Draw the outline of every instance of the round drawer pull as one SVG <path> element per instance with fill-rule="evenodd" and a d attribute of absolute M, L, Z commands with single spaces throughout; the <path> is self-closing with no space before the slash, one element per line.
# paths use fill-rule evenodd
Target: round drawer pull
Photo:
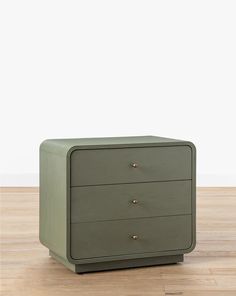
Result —
<path fill-rule="evenodd" d="M 136 235 L 132 235 L 132 239 L 137 240 L 138 238 L 138 236 Z"/>
<path fill-rule="evenodd" d="M 138 166 L 139 165 L 135 163 L 131 163 L 131 165 L 133 168 L 137 168 Z"/>
<path fill-rule="evenodd" d="M 132 201 L 133 204 L 137 204 L 138 202 L 138 200 L 134 199 Z"/>

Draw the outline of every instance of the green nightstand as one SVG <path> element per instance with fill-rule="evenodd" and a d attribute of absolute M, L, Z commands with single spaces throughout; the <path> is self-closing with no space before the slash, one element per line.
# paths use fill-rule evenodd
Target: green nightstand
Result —
<path fill-rule="evenodd" d="M 192 251 L 195 246 L 196 194 L 196 148 L 191 142 L 151 136 L 131 137 L 45 140 L 40 147 L 40 242 L 50 250 L 50 255 L 75 272 L 80 273 L 92 271 L 173 263 L 183 261 L 183 254 Z"/>

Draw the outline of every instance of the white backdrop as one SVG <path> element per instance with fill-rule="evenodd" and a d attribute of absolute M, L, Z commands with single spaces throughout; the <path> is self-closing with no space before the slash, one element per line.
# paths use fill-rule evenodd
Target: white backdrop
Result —
<path fill-rule="evenodd" d="M 2 186 L 25 186 L 38 185 L 38 149 L 40 142 L 46 138 L 140 135 L 157 135 L 193 141 L 198 148 L 198 186 L 219 186 L 236 185 L 236 121 L 235 110 L 236 86 L 236 1 L 150 1 L 146 0 L 72 1 L 15 1 L 7 0 L 0 3 L 0 84 L 1 113 L 0 172 Z"/>

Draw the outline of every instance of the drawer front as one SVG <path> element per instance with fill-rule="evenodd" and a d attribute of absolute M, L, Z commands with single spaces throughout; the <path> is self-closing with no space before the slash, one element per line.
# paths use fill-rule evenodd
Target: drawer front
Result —
<path fill-rule="evenodd" d="M 182 250 L 190 248 L 192 242 L 191 233 L 191 215 L 184 215 L 182 216 L 156 217 L 150 218 L 123 220 L 79 223 L 71 224 L 71 258 L 78 259 L 121 255 L 130 254 L 164 251 Z"/>
<path fill-rule="evenodd" d="M 169 182 L 160 182 L 142 183 L 115 185 L 75 187 L 71 187 L 71 222 L 73 223 L 104 220 L 127 219 L 132 218 L 158 216 L 185 214 L 191 214 L 191 181 L 171 181 Z"/>
<path fill-rule="evenodd" d="M 71 153 L 71 186 L 91 185 L 102 184 L 127 183 L 142 182 L 191 179 L 191 148 L 188 146 L 170 146 L 168 147 L 156 147 L 134 148 L 110 149 L 84 150 L 77 150 Z"/>

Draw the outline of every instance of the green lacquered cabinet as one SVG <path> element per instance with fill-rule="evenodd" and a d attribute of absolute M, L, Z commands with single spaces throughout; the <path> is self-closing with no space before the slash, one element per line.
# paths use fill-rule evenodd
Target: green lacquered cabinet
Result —
<path fill-rule="evenodd" d="M 40 242 L 49 249 L 50 255 L 77 273 L 102 270 L 174 263 L 183 261 L 183 255 L 193 250 L 195 246 L 196 194 L 196 148 L 191 142 L 151 136 L 141 137 L 130 137 L 45 140 L 40 147 Z"/>

